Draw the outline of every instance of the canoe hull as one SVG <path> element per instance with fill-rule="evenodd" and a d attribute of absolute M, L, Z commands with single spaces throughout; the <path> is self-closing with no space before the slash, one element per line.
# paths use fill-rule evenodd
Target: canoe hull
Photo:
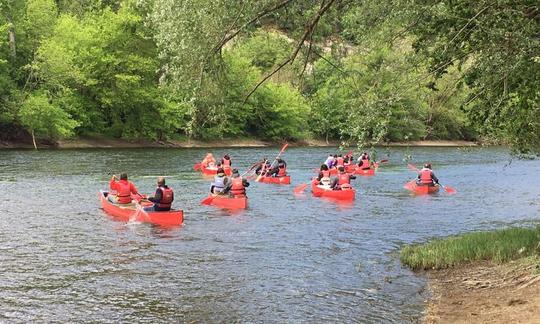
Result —
<path fill-rule="evenodd" d="M 375 174 L 375 169 L 371 168 L 370 169 L 366 169 L 364 170 L 359 167 L 355 167 L 354 172 L 354 174 L 364 176 L 374 176 Z"/>
<path fill-rule="evenodd" d="M 279 184 L 283 184 L 287 185 L 290 184 L 291 178 L 290 176 L 285 176 L 283 177 L 262 177 L 260 181 L 260 182 L 265 183 Z"/>
<path fill-rule="evenodd" d="M 312 181 L 312 192 L 313 196 L 318 197 L 324 197 L 344 201 L 351 201 L 355 199 L 355 193 L 356 193 L 355 189 L 343 190 L 330 190 L 322 188 L 318 186 L 318 181 Z"/>
<path fill-rule="evenodd" d="M 98 194 L 102 208 L 108 214 L 112 216 L 115 220 L 128 222 L 132 220 L 135 221 L 154 224 L 162 226 L 177 226 L 183 224 L 183 210 L 174 210 L 162 212 L 145 212 L 142 208 L 135 205 L 130 205 L 122 206 L 111 203 L 106 197 L 107 192 L 101 190 Z M 143 203 L 141 207 L 152 205 L 152 203 Z"/>
<path fill-rule="evenodd" d="M 217 168 L 206 168 L 205 166 L 201 166 L 201 168 L 200 169 L 203 175 L 211 176 L 215 176 L 217 173 Z M 232 174 L 232 169 L 229 167 L 225 167 L 223 168 L 224 170 L 226 175 L 229 176 Z"/>
<path fill-rule="evenodd" d="M 248 204 L 247 199 L 247 197 L 226 197 L 214 196 L 210 204 L 211 205 L 221 208 L 226 209 L 246 209 Z"/>
<path fill-rule="evenodd" d="M 404 188 L 412 192 L 417 195 L 421 195 L 434 194 L 440 191 L 440 186 L 438 185 L 432 186 L 428 186 L 418 185 L 415 180 L 412 180 L 405 185 Z"/>

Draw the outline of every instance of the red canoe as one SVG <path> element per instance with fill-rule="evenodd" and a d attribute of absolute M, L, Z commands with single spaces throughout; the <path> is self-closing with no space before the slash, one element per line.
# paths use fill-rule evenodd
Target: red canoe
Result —
<path fill-rule="evenodd" d="M 200 170 L 204 175 L 208 175 L 213 176 L 217 174 L 217 167 L 210 168 L 204 167 L 206 166 L 201 166 Z M 229 176 L 232 174 L 232 171 L 230 167 L 225 167 L 223 168 L 224 170 L 226 175 Z"/>
<path fill-rule="evenodd" d="M 218 207 L 226 209 L 246 209 L 247 207 L 247 197 L 244 196 L 240 197 L 236 197 L 222 196 L 218 195 L 216 196 L 212 196 L 212 201 L 208 204 Z"/>
<path fill-rule="evenodd" d="M 366 169 L 364 170 L 359 167 L 355 167 L 354 172 L 354 174 L 358 175 L 367 176 L 371 176 L 375 175 L 375 170 L 374 168 Z"/>
<path fill-rule="evenodd" d="M 141 222 L 150 223 L 163 226 L 175 226 L 183 224 L 183 210 L 176 210 L 157 212 L 145 212 L 139 205 L 133 204 L 129 204 L 124 206 L 111 203 L 106 197 L 109 193 L 105 191 L 100 191 L 98 194 L 103 210 L 112 216 L 117 220 L 129 222 L 131 220 Z M 142 203 L 142 207 L 152 205 L 151 201 L 150 202 Z"/>
<path fill-rule="evenodd" d="M 409 190 L 418 195 L 423 195 L 436 193 L 439 191 L 440 187 L 439 185 L 431 186 L 418 185 L 415 180 L 413 180 L 404 185 L 405 189 Z"/>
<path fill-rule="evenodd" d="M 281 184 L 290 184 L 290 176 L 285 176 L 281 177 L 262 177 L 260 178 L 260 182 L 266 183 Z"/>
<path fill-rule="evenodd" d="M 336 190 L 328 189 L 324 187 L 318 185 L 319 182 L 313 179 L 312 184 L 312 192 L 313 196 L 318 197 L 325 197 L 334 199 L 338 200 L 349 201 L 354 200 L 356 191 L 354 189 L 340 190 Z"/>

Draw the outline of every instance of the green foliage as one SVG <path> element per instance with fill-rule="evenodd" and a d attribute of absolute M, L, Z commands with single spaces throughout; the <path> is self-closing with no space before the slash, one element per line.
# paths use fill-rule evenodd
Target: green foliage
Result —
<path fill-rule="evenodd" d="M 402 262 L 413 269 L 436 269 L 445 268 L 469 262 L 481 260 L 488 260 L 500 263 L 519 258 L 539 254 L 538 246 L 540 243 L 540 226 L 532 229 L 526 228 L 512 228 L 489 232 L 481 232 L 465 234 L 460 236 L 436 240 L 427 244 L 412 246 L 407 246 L 402 249 L 400 257 Z"/>
<path fill-rule="evenodd" d="M 19 113 L 19 117 L 22 125 L 29 130 L 38 134 L 46 135 L 51 138 L 68 137 L 73 135 L 73 130 L 78 124 L 78 122 L 72 119 L 70 115 L 57 106 L 50 103 L 45 93 L 35 92 L 25 99 L 21 106 Z"/>

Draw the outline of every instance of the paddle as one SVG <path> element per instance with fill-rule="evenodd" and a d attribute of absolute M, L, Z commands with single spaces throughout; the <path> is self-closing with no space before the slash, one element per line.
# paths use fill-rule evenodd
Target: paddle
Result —
<path fill-rule="evenodd" d="M 210 196 L 206 198 L 201 201 L 201 204 L 204 205 L 210 205 L 212 202 L 214 198 L 213 196 Z"/>
<path fill-rule="evenodd" d="M 301 184 L 297 186 L 293 189 L 293 191 L 295 194 L 299 194 L 303 193 L 306 188 L 307 188 L 308 184 L 306 183 L 302 184 Z"/>
<path fill-rule="evenodd" d="M 439 183 L 439 187 L 440 185 L 446 192 L 450 194 L 454 194 L 457 193 L 457 190 L 452 187 L 445 186 Z M 420 171 L 415 165 L 411 164 L 407 164 L 408 168 L 411 170 L 418 172 L 420 172 Z"/>
<path fill-rule="evenodd" d="M 390 162 L 386 159 L 384 159 L 373 163 L 373 167 L 376 168 L 378 168 L 380 163 L 386 163 Z"/>
<path fill-rule="evenodd" d="M 278 159 L 288 146 L 288 143 L 285 143 L 284 145 L 277 156 L 276 157 L 270 166 L 270 170 L 272 168 L 275 162 Z M 266 164 L 265 164 L 262 169 L 260 174 L 255 181 L 260 182 L 264 174 L 264 172 L 263 172 L 265 168 Z"/>

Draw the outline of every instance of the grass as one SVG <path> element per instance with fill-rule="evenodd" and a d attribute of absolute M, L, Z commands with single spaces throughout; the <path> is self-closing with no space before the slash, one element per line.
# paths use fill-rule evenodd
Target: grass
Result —
<path fill-rule="evenodd" d="M 402 249 L 400 256 L 401 262 L 413 269 L 438 269 L 445 268 L 469 262 L 483 260 L 488 260 L 500 263 L 519 258 L 540 254 L 540 226 L 533 228 L 509 228 L 495 231 L 470 233 L 438 240 L 424 244 L 407 246 Z"/>

